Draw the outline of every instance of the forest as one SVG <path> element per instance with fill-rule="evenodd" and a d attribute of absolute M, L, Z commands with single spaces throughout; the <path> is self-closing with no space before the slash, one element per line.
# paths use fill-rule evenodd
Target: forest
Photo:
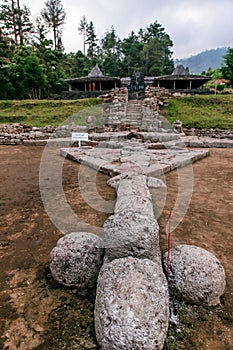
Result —
<path fill-rule="evenodd" d="M 62 42 L 62 33 L 66 18 L 66 12 L 61 0 L 47 0 L 39 15 L 32 22 L 30 9 L 19 0 L 0 0 L 0 99 L 40 99 L 48 98 L 67 89 L 65 78 L 86 76 L 96 63 L 98 64 L 104 75 L 121 77 L 130 76 L 136 71 L 148 76 L 155 76 L 169 74 L 173 71 L 174 67 L 172 56 L 172 41 L 161 24 L 156 21 L 140 29 L 136 32 L 132 31 L 126 38 L 120 39 L 116 30 L 113 26 L 106 31 L 101 38 L 97 38 L 94 23 L 88 20 L 85 15 L 82 16 L 74 29 L 77 34 L 82 36 L 83 42 L 83 50 L 67 53 Z"/>
<path fill-rule="evenodd" d="M 87 75 L 94 65 L 98 64 L 104 75 L 115 76 L 130 76 L 135 71 L 139 71 L 146 75 L 157 75 L 170 73 L 174 69 L 171 50 L 173 43 L 161 24 L 156 21 L 145 28 L 140 28 L 137 33 L 131 32 L 127 38 L 120 40 L 114 27 L 109 28 L 103 35 L 101 39 L 97 38 L 93 22 L 82 16 L 74 29 L 83 38 L 83 51 L 66 53 L 62 40 L 62 31 L 64 27 L 66 18 L 66 12 L 61 0 L 48 0 L 34 22 L 31 19 L 30 9 L 18 0 L 0 0 L 0 16 L 1 20 L 0 35 L 0 99 L 34 99 L 47 98 L 68 88 L 63 80 L 69 77 L 79 77 Z"/>

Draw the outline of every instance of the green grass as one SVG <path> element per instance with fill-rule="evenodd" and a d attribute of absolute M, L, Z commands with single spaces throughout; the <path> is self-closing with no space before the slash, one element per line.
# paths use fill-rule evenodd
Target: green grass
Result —
<path fill-rule="evenodd" d="M 90 99 L 69 100 L 46 100 L 0 101 L 0 123 L 20 123 L 35 126 L 44 126 L 49 125 L 56 126 L 73 122 L 78 125 L 85 125 L 85 120 L 87 116 L 91 115 L 96 117 L 97 125 L 103 125 L 103 117 L 102 106 L 99 99 L 94 98 Z M 167 119 L 172 124 L 177 118 L 183 122 L 183 127 L 190 128 L 208 128 L 233 129 L 233 95 L 198 95 L 194 96 L 177 98 L 170 98 L 167 106 L 163 110 Z"/>
<path fill-rule="evenodd" d="M 0 101 L 0 123 L 20 123 L 33 126 L 44 126 L 48 125 L 57 126 L 63 124 L 67 124 L 73 121 L 78 125 L 85 125 L 85 118 L 89 115 L 96 116 L 97 124 L 98 125 L 102 123 L 102 110 L 100 106 L 100 101 L 95 98 L 90 99 L 69 100 L 24 100 Z"/>
<path fill-rule="evenodd" d="M 168 102 L 168 106 L 164 107 L 165 116 L 171 124 L 177 119 L 182 120 L 183 127 L 188 128 L 206 128 L 233 129 L 233 95 L 196 95 L 194 96 L 185 97 L 177 98 L 171 98 Z"/>

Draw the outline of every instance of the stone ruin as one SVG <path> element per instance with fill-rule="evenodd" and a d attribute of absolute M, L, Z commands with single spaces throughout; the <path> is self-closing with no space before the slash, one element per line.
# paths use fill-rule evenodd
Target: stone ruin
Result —
<path fill-rule="evenodd" d="M 123 131 L 127 130 L 150 131 L 157 131 L 161 129 L 165 120 L 160 112 L 160 107 L 163 106 L 171 95 L 168 90 L 161 88 L 156 88 L 152 86 L 147 86 L 145 90 L 145 95 L 143 99 L 129 99 L 128 89 L 126 87 L 113 89 L 107 94 L 99 96 L 99 97 L 103 103 L 103 112 L 105 121 L 105 125 L 109 131 Z"/>
<path fill-rule="evenodd" d="M 220 296 L 224 293 L 225 285 L 225 273 L 221 264 L 215 256 L 207 251 L 198 247 L 186 245 L 181 245 L 171 249 L 171 258 L 169 268 L 169 277 L 167 281 L 167 253 L 162 255 L 159 246 L 159 227 L 153 211 L 152 199 L 149 186 L 162 187 L 161 181 L 152 181 L 149 174 L 145 175 L 145 166 L 123 166 L 120 172 L 112 173 L 112 177 L 108 183 L 117 190 L 117 199 L 113 215 L 106 220 L 103 226 L 102 238 L 87 232 L 79 232 L 68 234 L 61 238 L 51 253 L 50 269 L 55 279 L 62 284 L 76 287 L 82 292 L 96 290 L 96 297 L 94 315 L 96 338 L 98 343 L 102 350 L 148 350 L 163 349 L 167 335 L 169 323 L 169 298 L 174 296 L 194 304 L 203 304 L 209 306 L 214 306 L 220 303 Z M 92 160 L 84 158 L 90 166 Z M 92 161 L 98 162 L 98 158 L 94 156 Z M 120 151 L 124 158 L 126 153 Z M 104 149 L 100 149 L 102 156 Z M 80 159 L 79 152 L 76 157 Z"/>
<path fill-rule="evenodd" d="M 101 97 L 105 115 L 105 127 L 102 133 L 94 133 L 96 119 L 91 116 L 86 118 L 86 127 L 92 130 L 89 143 L 79 148 L 62 149 L 60 154 L 111 176 L 108 183 L 117 191 L 117 198 L 113 214 L 104 223 L 101 237 L 89 232 L 72 232 L 59 239 L 56 246 L 51 252 L 50 269 L 54 278 L 63 285 L 76 287 L 81 294 L 92 292 L 96 293 L 94 320 L 97 342 L 102 350 L 158 350 L 163 349 L 169 327 L 170 307 L 171 298 L 175 297 L 193 304 L 212 306 L 218 305 L 225 289 L 226 279 L 223 267 L 214 255 L 203 249 L 189 245 L 180 245 L 171 249 L 168 265 L 168 252 L 161 254 L 159 242 L 159 226 L 154 214 L 150 187 L 162 188 L 165 184 L 156 177 L 169 171 L 189 164 L 208 155 L 208 151 L 200 150 L 185 150 L 177 133 L 182 126 L 177 122 L 172 131 L 162 128 L 159 108 L 165 103 L 169 95 L 166 91 L 153 87 L 146 87 L 144 100 L 131 103 L 128 99 L 127 89 L 118 88 Z M 71 129 L 59 128 L 58 135 L 69 136 Z"/>
<path fill-rule="evenodd" d="M 171 96 L 169 90 L 148 85 L 145 89 L 145 94 L 143 100 L 129 100 L 128 88 L 124 87 L 114 89 L 103 95 L 99 96 L 102 103 L 103 124 L 101 126 L 97 125 L 95 116 L 89 115 L 86 118 L 86 126 L 79 126 L 72 122 L 68 125 L 61 125 L 57 127 L 51 126 L 37 127 L 33 127 L 19 123 L 9 124 L 0 124 L 0 145 L 45 145 L 53 139 L 71 137 L 72 132 L 88 132 L 91 137 L 96 137 L 92 134 L 98 133 L 122 131 L 153 132 L 160 132 L 164 130 L 182 133 L 190 138 L 187 142 L 186 146 L 191 147 L 232 147 L 233 134 L 233 130 L 207 129 L 186 129 L 182 127 L 182 123 L 177 120 L 171 128 L 168 122 L 163 116 L 161 112 L 161 107 L 167 104 L 168 100 Z M 207 142 L 202 142 L 201 138 L 208 138 Z"/>

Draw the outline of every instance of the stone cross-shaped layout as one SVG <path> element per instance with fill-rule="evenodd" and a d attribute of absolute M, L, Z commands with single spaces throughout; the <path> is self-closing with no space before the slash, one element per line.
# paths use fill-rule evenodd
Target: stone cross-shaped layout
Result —
<path fill-rule="evenodd" d="M 148 139 L 156 139 L 156 143 L 137 140 L 122 140 L 122 134 L 113 134 L 108 141 L 100 142 L 97 147 L 66 148 L 60 150 L 62 155 L 111 176 L 108 184 L 116 189 L 117 197 L 114 213 L 104 223 L 101 237 L 89 232 L 73 232 L 61 238 L 51 253 L 50 269 L 55 279 L 67 286 L 75 286 L 84 290 L 95 288 L 97 283 L 94 319 L 97 342 L 102 350 L 149 350 L 162 349 L 166 338 L 169 324 L 169 293 L 194 304 L 218 305 L 225 288 L 225 275 L 223 267 L 214 255 L 203 249 L 193 246 L 181 245 L 171 249 L 169 282 L 164 271 L 167 263 L 167 252 L 162 256 L 159 245 L 159 227 L 154 214 L 150 187 L 166 187 L 161 177 L 166 172 L 183 167 L 208 155 L 208 150 L 187 150 L 177 135 L 170 133 L 150 134 Z M 149 135 L 143 134 L 144 140 Z"/>

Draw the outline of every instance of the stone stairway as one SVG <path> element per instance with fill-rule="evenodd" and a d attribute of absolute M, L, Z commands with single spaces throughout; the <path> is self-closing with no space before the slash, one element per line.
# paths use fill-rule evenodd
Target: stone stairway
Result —
<path fill-rule="evenodd" d="M 142 101 L 138 100 L 130 100 L 127 104 L 126 109 L 126 113 L 124 123 L 125 125 L 137 128 L 139 128 L 143 131 L 152 130 L 158 130 L 162 127 L 162 123 L 161 123 L 158 111 L 155 111 L 143 105 Z"/>
<path fill-rule="evenodd" d="M 142 116 L 143 118 L 142 109 L 142 105 L 141 101 L 137 100 L 132 100 L 128 102 L 126 109 L 126 114 L 124 124 L 128 126 L 139 127 L 141 126 L 142 122 Z"/>
<path fill-rule="evenodd" d="M 163 127 L 163 123 L 161 121 L 161 117 L 158 111 L 150 108 L 150 107 L 145 105 L 142 100 L 134 99 L 135 100 L 130 100 L 126 103 L 113 103 L 104 105 L 104 112 L 105 124 L 108 125 L 117 127 L 121 125 L 127 127 L 131 129 L 135 128 L 136 129 L 140 129 L 140 131 L 160 131 L 161 127 Z"/>

